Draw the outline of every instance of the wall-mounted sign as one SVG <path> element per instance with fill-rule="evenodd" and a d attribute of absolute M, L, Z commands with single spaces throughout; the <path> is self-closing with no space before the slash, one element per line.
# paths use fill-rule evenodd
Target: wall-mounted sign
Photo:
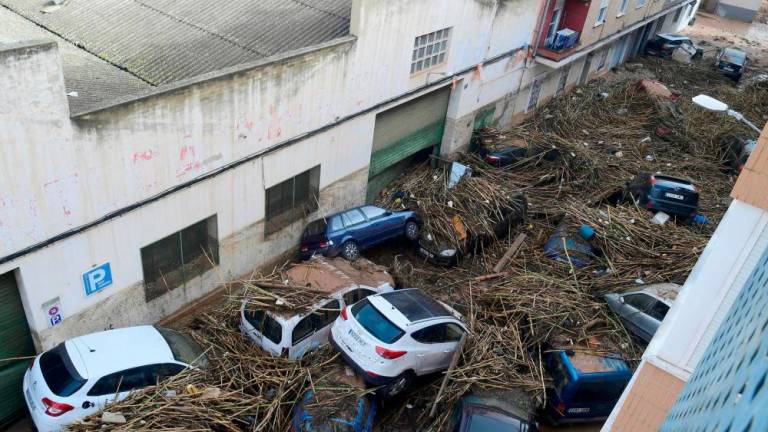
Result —
<path fill-rule="evenodd" d="M 58 296 L 46 302 L 41 306 L 45 314 L 49 327 L 57 326 L 63 319 L 62 310 L 60 300 Z"/>
<path fill-rule="evenodd" d="M 82 277 L 86 296 L 89 296 L 97 292 L 102 290 L 112 284 L 112 277 L 110 263 L 105 263 L 101 265 L 93 268 L 83 273 Z"/>

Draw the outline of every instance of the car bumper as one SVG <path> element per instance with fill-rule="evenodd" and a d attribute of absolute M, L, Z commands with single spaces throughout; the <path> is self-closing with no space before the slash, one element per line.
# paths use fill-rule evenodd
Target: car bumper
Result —
<path fill-rule="evenodd" d="M 654 198 L 650 198 L 648 202 L 648 208 L 652 210 L 665 212 L 671 214 L 682 216 L 693 216 L 697 211 L 697 207 L 680 203 Z"/>
<path fill-rule="evenodd" d="M 333 333 L 329 333 L 329 342 L 337 352 L 339 352 L 343 359 L 355 372 L 358 375 L 364 380 L 366 384 L 373 386 L 382 386 L 390 383 L 397 377 L 389 377 L 377 375 L 373 375 L 358 365 L 348 354 L 342 346 L 334 340 Z"/>
<path fill-rule="evenodd" d="M 30 395 L 28 381 L 28 377 L 29 371 L 24 375 L 23 384 L 24 399 L 31 418 L 38 432 L 53 432 L 60 431 L 61 429 L 66 423 L 46 415 L 40 410 L 40 408 L 34 401 L 30 400 Z"/>
<path fill-rule="evenodd" d="M 337 256 L 340 251 L 336 247 L 332 246 L 331 247 L 312 249 L 305 251 L 300 251 L 300 260 L 306 260 L 310 259 L 314 255 L 321 255 L 331 257 Z"/>

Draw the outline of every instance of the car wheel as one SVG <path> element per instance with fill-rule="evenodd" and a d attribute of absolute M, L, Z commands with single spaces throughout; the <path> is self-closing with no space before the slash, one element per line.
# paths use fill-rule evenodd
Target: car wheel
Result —
<path fill-rule="evenodd" d="M 391 383 L 386 386 L 384 390 L 384 396 L 389 398 L 394 397 L 400 394 L 407 389 L 410 385 L 412 381 L 412 376 L 410 372 L 405 372 L 400 375 Z"/>
<path fill-rule="evenodd" d="M 417 223 L 413 221 L 408 221 L 405 226 L 405 234 L 406 238 L 412 241 L 414 241 L 418 239 L 419 233 L 419 227 Z"/>
<path fill-rule="evenodd" d="M 351 261 L 355 261 L 360 255 L 360 251 L 359 247 L 356 242 L 352 241 L 348 241 L 343 244 L 341 254 L 344 259 Z"/>

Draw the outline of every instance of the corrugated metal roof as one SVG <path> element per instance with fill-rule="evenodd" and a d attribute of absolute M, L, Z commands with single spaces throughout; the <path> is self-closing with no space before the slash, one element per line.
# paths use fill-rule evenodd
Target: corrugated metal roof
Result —
<path fill-rule="evenodd" d="M 53 39 L 57 44 L 61 55 L 66 90 L 68 93 L 77 92 L 77 96 L 69 96 L 70 112 L 74 114 L 88 110 L 92 107 L 106 104 L 117 99 L 137 94 L 154 87 L 131 74 L 116 67 L 82 50 L 7 9 L 0 7 L 0 44 L 43 39 Z"/>
<path fill-rule="evenodd" d="M 348 34 L 352 0 L 218 0 L 214 2 L 169 0 L 70 0 L 49 13 L 41 12 L 44 1 L 16 0 L 0 0 L 0 4 L 87 52 L 114 66 L 115 71 L 93 70 L 91 78 L 100 81 L 121 80 L 119 72 L 131 74 L 138 81 L 151 86 L 167 84 L 285 52 L 325 42 Z M 0 18 L 0 37 L 12 35 L 5 27 L 6 18 L 4 13 Z M 87 73 L 89 69 L 85 68 L 79 72 Z M 65 56 L 73 53 L 61 51 Z"/>

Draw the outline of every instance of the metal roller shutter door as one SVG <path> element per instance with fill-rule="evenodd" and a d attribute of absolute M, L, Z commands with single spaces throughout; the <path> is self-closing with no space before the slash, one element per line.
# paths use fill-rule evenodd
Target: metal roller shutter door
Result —
<path fill-rule="evenodd" d="M 35 350 L 17 286 L 13 273 L 11 272 L 0 275 L 0 359 L 10 359 L 35 355 Z M 25 407 L 21 382 L 23 375 L 30 360 L 12 360 L 8 361 L 0 361 L 0 426 L 9 422 Z"/>

